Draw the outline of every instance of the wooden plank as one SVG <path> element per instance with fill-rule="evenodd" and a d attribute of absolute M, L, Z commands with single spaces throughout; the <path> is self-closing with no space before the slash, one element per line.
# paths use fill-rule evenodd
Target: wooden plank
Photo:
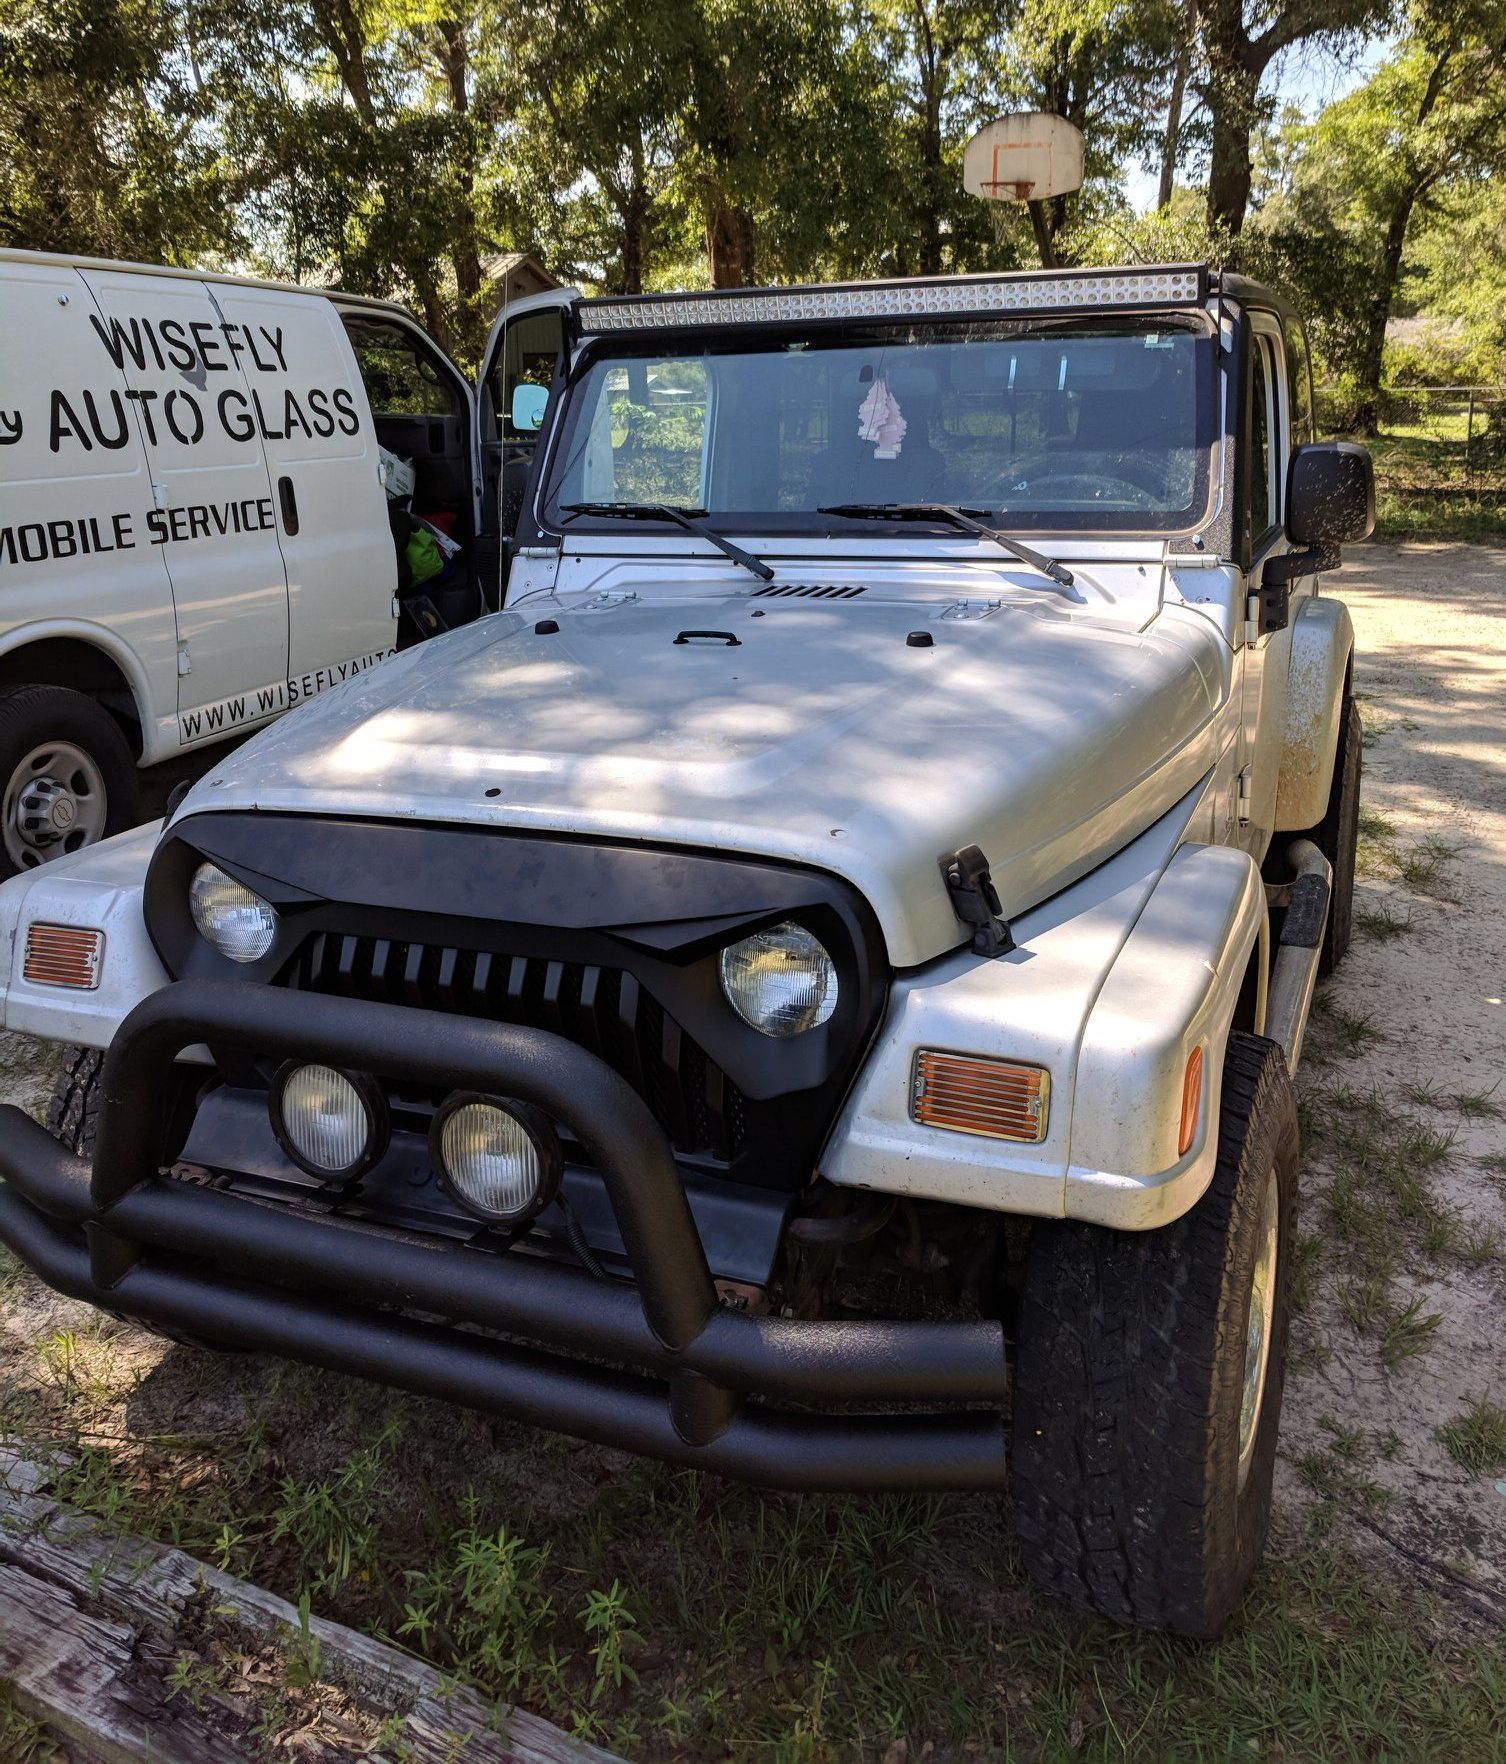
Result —
<path fill-rule="evenodd" d="M 249 1650 L 300 1647 L 298 1612 L 289 1602 L 174 1549 L 134 1537 L 60 1505 L 45 1492 L 51 1472 L 32 1460 L 0 1449 L 0 1678 L 14 1681 L 19 1706 L 111 1764 L 228 1764 L 266 1752 L 266 1741 L 248 1738 L 254 1684 L 268 1678 L 265 1662 L 251 1659 Z M 565 1734 L 541 1718 L 449 1684 L 429 1665 L 345 1626 L 312 1616 L 308 1634 L 318 1645 L 320 1681 L 332 1687 L 331 1707 L 316 1712 L 299 1757 L 353 1756 L 340 1745 L 341 1728 L 383 1724 L 384 1747 L 417 1764 L 563 1764 L 616 1764 L 610 1754 Z M 197 1675 L 171 1692 L 166 1680 L 182 1650 Z"/>

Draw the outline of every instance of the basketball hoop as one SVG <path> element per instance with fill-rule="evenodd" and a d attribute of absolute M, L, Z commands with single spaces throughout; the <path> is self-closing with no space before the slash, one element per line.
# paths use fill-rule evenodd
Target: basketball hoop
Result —
<path fill-rule="evenodd" d="M 1009 114 L 985 125 L 968 142 L 963 155 L 963 186 L 971 193 L 988 201 L 1021 203 L 1070 194 L 1081 186 L 1084 166 L 1084 137 L 1074 124 L 1051 112 Z"/>

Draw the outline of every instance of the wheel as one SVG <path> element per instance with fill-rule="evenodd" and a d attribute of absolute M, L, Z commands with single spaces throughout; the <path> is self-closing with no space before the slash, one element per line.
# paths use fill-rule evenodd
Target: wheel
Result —
<path fill-rule="evenodd" d="M 1014 1498 L 1018 1544 L 1028 1571 L 1046 1588 L 1112 1618 L 1207 1638 L 1222 1630 L 1254 1572 L 1267 1532 L 1288 1333 L 1298 1145 L 1295 1098 L 1281 1049 L 1265 1038 L 1235 1033 L 1225 1054 L 1217 1166 L 1210 1188 L 1188 1215 L 1152 1233 L 1123 1233 L 1071 1222 L 1044 1224 L 1032 1230 L 1019 1328 L 1013 1426 Z"/>
<path fill-rule="evenodd" d="M 1330 862 L 1333 872 L 1329 912 L 1320 958 L 1319 975 L 1330 975 L 1346 953 L 1351 941 L 1354 885 L 1362 771 L 1363 731 L 1358 706 L 1347 693 L 1343 702 L 1333 781 L 1324 819 L 1308 834 Z"/>
<path fill-rule="evenodd" d="M 104 1057 L 99 1050 L 71 1046 L 65 1049 L 63 1060 L 49 1103 L 45 1119 L 46 1130 L 74 1153 L 92 1160 L 96 1141 L 99 1086 Z"/>
<path fill-rule="evenodd" d="M 119 727 L 103 708 L 79 692 L 57 686 L 31 685 L 0 692 L 0 880 L 78 850 L 135 823 L 137 792 L 135 764 Z"/>
<path fill-rule="evenodd" d="M 73 1046 L 66 1048 L 45 1116 L 45 1129 L 70 1150 L 92 1160 L 96 1143 L 100 1086 L 104 1057 L 100 1050 Z M 196 1336 L 111 1310 L 109 1314 L 175 1343 L 214 1352 L 237 1351 Z"/>

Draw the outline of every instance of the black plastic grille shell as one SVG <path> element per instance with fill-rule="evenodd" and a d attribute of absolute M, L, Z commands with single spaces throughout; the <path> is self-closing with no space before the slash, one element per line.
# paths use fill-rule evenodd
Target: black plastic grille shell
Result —
<path fill-rule="evenodd" d="M 746 1130 L 744 1099 L 724 1073 L 631 974 L 618 968 L 532 956 L 502 954 L 336 932 L 318 932 L 308 939 L 280 977 L 281 983 L 301 991 L 407 1005 L 543 1029 L 560 1035 L 604 1059 L 644 1099 L 679 1154 L 730 1165 L 744 1145 Z"/>

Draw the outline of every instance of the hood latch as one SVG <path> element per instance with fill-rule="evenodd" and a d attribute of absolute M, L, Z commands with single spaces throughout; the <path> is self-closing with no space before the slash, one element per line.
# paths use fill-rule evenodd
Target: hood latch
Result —
<path fill-rule="evenodd" d="M 972 950 L 980 956 L 993 957 L 1007 953 L 1016 947 L 1009 926 L 1003 917 L 1001 901 L 991 878 L 989 863 L 980 847 L 974 843 L 940 859 L 940 866 L 957 918 L 972 930 Z"/>

